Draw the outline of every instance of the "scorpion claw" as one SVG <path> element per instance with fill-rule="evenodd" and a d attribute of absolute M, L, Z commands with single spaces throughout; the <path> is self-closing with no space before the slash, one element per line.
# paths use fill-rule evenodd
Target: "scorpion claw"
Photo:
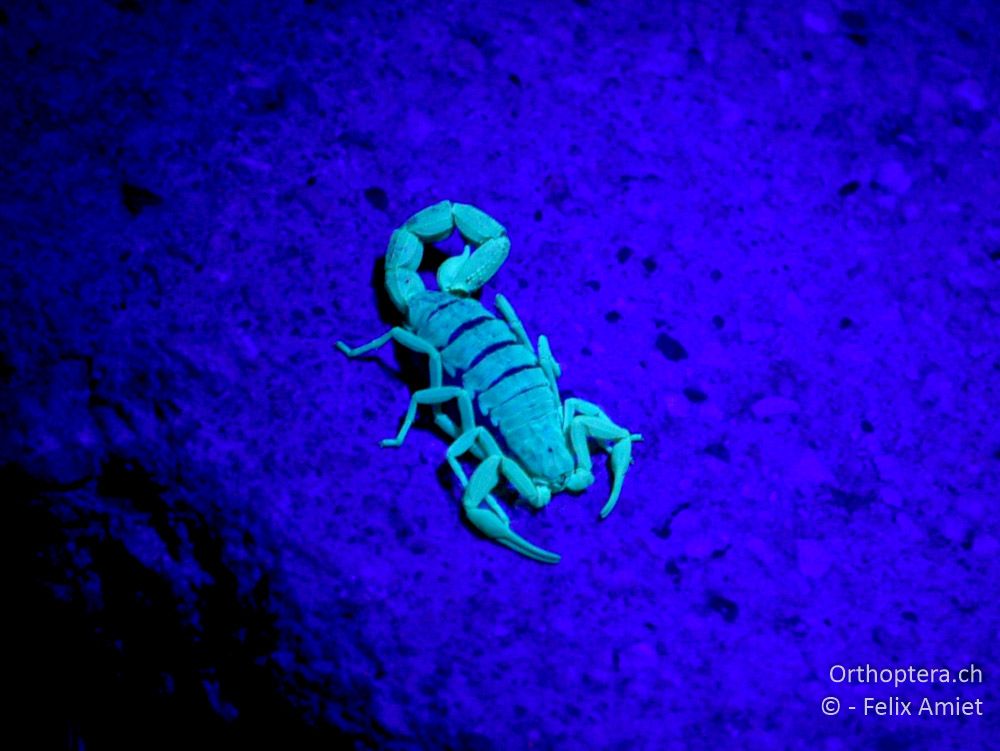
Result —
<path fill-rule="evenodd" d="M 510 528 L 509 523 L 505 523 L 491 511 L 479 508 L 467 509 L 467 516 L 474 526 L 490 538 L 507 547 L 529 558 L 545 563 L 557 563 L 561 559 L 559 555 L 543 549 L 531 543 L 519 535 Z"/>
<path fill-rule="evenodd" d="M 622 486 L 625 473 L 631 463 L 631 445 L 633 441 L 642 440 L 642 436 L 638 434 L 631 434 L 615 443 L 611 453 L 612 472 L 614 477 L 612 491 L 610 496 L 600 513 L 600 518 L 604 519 L 610 514 L 617 502 Z"/>

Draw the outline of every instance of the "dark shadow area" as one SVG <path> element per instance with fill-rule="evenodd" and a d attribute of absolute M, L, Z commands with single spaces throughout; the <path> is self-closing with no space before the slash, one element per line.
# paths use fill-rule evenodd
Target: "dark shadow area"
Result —
<path fill-rule="evenodd" d="M 0 487 L 5 488 L 10 516 L 4 525 L 3 546 L 10 556 L 8 621 L 11 632 L 5 689 L 14 699 L 8 737 L 27 739 L 28 747 L 37 749 L 324 748 L 352 747 L 351 739 L 334 728 L 309 724 L 286 697 L 275 676 L 270 657 L 276 646 L 276 630 L 269 606 L 270 586 L 265 575 L 248 595 L 241 595 L 236 576 L 222 563 L 222 540 L 195 509 L 168 507 L 144 469 L 122 459 L 108 461 L 97 485 L 99 497 L 122 497 L 133 509 L 146 508 L 155 527 L 172 529 L 175 537 L 165 537 L 175 557 L 179 533 L 210 580 L 198 589 L 195 613 L 182 614 L 169 580 L 137 559 L 119 537 L 121 519 L 51 491 L 14 464 L 0 469 Z"/>

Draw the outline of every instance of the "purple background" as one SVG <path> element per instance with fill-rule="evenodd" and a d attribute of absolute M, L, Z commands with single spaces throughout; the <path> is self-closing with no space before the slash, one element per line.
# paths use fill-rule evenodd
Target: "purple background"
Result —
<path fill-rule="evenodd" d="M 44 747 L 87 748 L 265 741 L 290 747 L 327 747 L 345 732 L 363 749 L 1000 749 L 997 694 L 1000 409 L 999 10 L 993 3 L 568 2 L 517 3 L 191 2 L 7 3 L 1 12 L 0 358 L 0 487 L 12 512 L 3 525 L 9 568 L 10 679 L 20 697 L 14 714 Z M 609 486 L 605 467 L 583 496 L 560 495 L 542 512 L 511 510 L 516 530 L 564 558 L 558 566 L 537 565 L 477 536 L 462 519 L 441 436 L 423 419 L 399 450 L 379 449 L 426 378 L 424 361 L 392 347 L 353 363 L 331 348 L 336 338 L 360 345 L 399 321 L 381 292 L 381 258 L 390 232 L 416 210 L 444 198 L 476 204 L 508 227 L 512 254 L 483 295 L 507 294 L 533 338 L 546 333 L 563 368 L 562 391 L 597 402 L 618 422 L 644 435 L 615 513 L 597 522 Z M 872 697 L 983 699 L 983 718 L 823 717 L 819 702 L 830 694 L 851 705 Z M 982 685 L 833 685 L 831 664 L 960 668 L 973 662 L 985 671 Z"/>

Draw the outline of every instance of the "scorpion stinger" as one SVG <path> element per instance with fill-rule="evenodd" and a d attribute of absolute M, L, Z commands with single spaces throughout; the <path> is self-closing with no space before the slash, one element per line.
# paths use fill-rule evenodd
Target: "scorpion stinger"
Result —
<path fill-rule="evenodd" d="M 503 476 L 526 502 L 536 509 L 546 506 L 556 491 L 582 492 L 594 482 L 589 444 L 592 439 L 610 455 L 613 480 L 611 493 L 600 514 L 603 519 L 616 505 L 631 458 L 631 444 L 643 438 L 615 424 L 599 407 L 581 399 L 560 400 L 557 380 L 562 373 L 545 336 L 540 336 L 536 352 L 511 304 L 500 294 L 495 298 L 499 319 L 469 295 L 493 277 L 508 255 L 510 244 L 503 226 L 474 206 L 444 201 L 419 211 L 391 235 L 386 260 L 386 287 L 395 305 L 406 317 L 406 323 L 355 349 L 337 341 L 337 348 L 352 358 L 378 348 L 391 339 L 408 348 L 428 355 L 430 387 L 414 393 L 397 436 L 382 441 L 382 446 L 401 446 L 421 404 L 432 405 L 436 423 L 451 439 L 445 458 L 463 487 L 463 509 L 469 521 L 490 538 L 526 556 L 542 562 L 556 563 L 560 556 L 533 545 L 511 529 L 508 516 L 491 493 Z M 425 243 L 439 242 L 457 229 L 468 244 L 460 256 L 446 260 L 437 271 L 438 291 L 427 290 L 418 273 Z M 458 460 L 467 452 L 481 462 L 469 479 Z M 454 400 L 458 408 L 459 425 L 441 410 L 441 405 Z M 476 425 L 476 408 L 491 426 Z"/>
<path fill-rule="evenodd" d="M 464 239 L 477 247 L 474 254 L 468 244 L 462 256 L 446 260 L 439 269 L 436 279 L 442 291 L 458 295 L 466 295 L 482 287 L 498 270 L 508 255 L 510 246 L 504 227 L 479 209 L 464 204 L 442 201 L 415 214 L 391 236 L 386 256 L 386 287 L 395 306 L 405 313 L 411 298 L 426 289 L 417 272 L 423 256 L 423 243 L 436 243 L 448 237 L 456 227 Z"/>

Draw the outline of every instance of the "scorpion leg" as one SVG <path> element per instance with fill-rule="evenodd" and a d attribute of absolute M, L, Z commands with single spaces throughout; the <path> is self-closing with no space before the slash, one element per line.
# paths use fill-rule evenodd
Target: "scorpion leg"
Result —
<path fill-rule="evenodd" d="M 581 430 L 573 431 L 571 427 L 578 412 L 597 417 L 607 417 L 598 406 L 580 399 L 570 397 L 563 403 L 563 432 L 570 437 L 571 447 L 576 458 L 576 465 L 569 486 L 571 490 L 583 489 L 590 486 L 594 480 L 592 472 L 592 460 L 587 442 L 587 437 Z M 602 448 L 607 449 L 607 445 L 602 443 Z"/>
<path fill-rule="evenodd" d="M 457 386 L 439 386 L 418 391 L 412 395 L 408 409 L 402 425 L 396 437 L 382 440 L 379 444 L 383 447 L 397 447 L 402 444 L 416 416 L 417 407 L 421 404 L 439 405 L 452 399 L 457 399 L 463 432 L 470 430 L 474 427 L 474 415 L 471 399 L 467 391 Z"/>
<path fill-rule="evenodd" d="M 495 440 L 486 429 L 478 426 L 460 435 L 449 447 L 446 453 L 447 461 L 461 483 L 463 490 L 468 486 L 468 478 L 462 466 L 458 461 L 458 457 L 467 451 L 472 451 L 477 458 L 481 459 L 488 455 L 499 455 L 501 451 Z M 491 493 L 486 495 L 486 501 L 489 506 L 505 524 L 509 523 L 509 518 Z"/>
<path fill-rule="evenodd" d="M 389 331 L 366 344 L 352 349 L 342 341 L 336 342 L 336 347 L 347 356 L 353 358 L 379 348 L 392 339 L 411 350 L 428 355 L 429 361 L 429 372 L 430 388 L 439 387 L 442 383 L 442 365 L 440 353 L 431 343 L 403 327 L 394 327 Z"/>
<path fill-rule="evenodd" d="M 631 462 L 631 446 L 633 442 L 643 440 L 641 435 L 632 433 L 614 423 L 608 418 L 594 405 L 583 402 L 582 414 L 571 417 L 570 432 L 571 442 L 579 467 L 589 472 L 592 465 L 587 443 L 588 437 L 603 441 L 613 441 L 615 445 L 610 449 L 613 481 L 612 490 L 608 500 L 600 512 L 600 517 L 605 518 L 612 510 L 616 504 L 621 491 L 625 474 Z M 601 414 L 586 414 L 590 407 Z"/>
<path fill-rule="evenodd" d="M 573 418 L 577 414 L 596 417 L 600 417 L 610 421 L 610 419 L 599 406 L 588 401 L 573 397 L 565 399 L 564 410 L 563 430 L 567 431 Z"/>
<path fill-rule="evenodd" d="M 561 559 L 559 555 L 542 549 L 529 542 L 512 530 L 509 523 L 489 509 L 483 508 L 479 505 L 499 482 L 499 470 L 505 462 L 500 455 L 491 455 L 486 458 L 473 474 L 463 496 L 463 507 L 470 522 L 489 537 L 519 553 L 540 562 L 555 563 Z"/>
<path fill-rule="evenodd" d="M 564 405 L 564 430 L 569 430 L 574 452 L 577 457 L 578 465 L 589 473 L 592 464 L 587 445 L 587 438 L 592 437 L 600 440 L 602 449 L 611 454 L 613 481 L 612 493 L 601 512 L 601 519 L 610 513 L 617 501 L 626 472 L 631 460 L 631 443 L 642 440 L 642 436 L 638 434 L 631 434 L 613 422 L 600 407 L 588 401 L 576 398 L 568 398 Z M 584 422 L 584 417 L 596 422 L 588 423 Z M 608 446 L 608 440 L 615 442 L 612 446 Z"/>
<path fill-rule="evenodd" d="M 443 382 L 443 375 L 441 355 L 435 347 L 429 342 L 406 329 L 395 326 L 392 330 L 365 345 L 351 349 L 343 341 L 338 341 L 336 345 L 340 350 L 350 357 L 355 357 L 382 346 L 391 338 L 411 350 L 428 355 L 429 388 L 439 388 Z M 452 438 L 458 435 L 458 431 L 450 417 L 441 411 L 439 404 L 435 403 L 433 407 L 435 423 Z"/>
<path fill-rule="evenodd" d="M 548 379 L 557 397 L 559 396 L 557 380 L 561 373 L 561 368 L 552 354 L 547 337 L 543 335 L 539 336 L 537 350 L 532 345 L 522 323 L 508 300 L 501 294 L 497 294 L 495 298 L 495 306 L 506 321 L 520 343 L 536 354 L 537 361 Z"/>
<path fill-rule="evenodd" d="M 463 434 L 455 425 L 454 421 L 446 414 L 440 412 L 435 415 L 435 424 L 454 441 Z M 469 450 L 478 459 L 483 459 L 487 454 L 479 443 L 474 443 Z"/>
<path fill-rule="evenodd" d="M 534 350 L 522 323 L 510 303 L 503 294 L 496 294 L 494 301 L 495 307 L 500 312 L 519 342 L 534 352 Z"/>
<path fill-rule="evenodd" d="M 552 354 L 547 337 L 540 334 L 538 342 L 539 364 L 548 379 L 557 398 L 559 398 L 559 393 L 557 380 L 561 373 L 561 368 Z"/>

